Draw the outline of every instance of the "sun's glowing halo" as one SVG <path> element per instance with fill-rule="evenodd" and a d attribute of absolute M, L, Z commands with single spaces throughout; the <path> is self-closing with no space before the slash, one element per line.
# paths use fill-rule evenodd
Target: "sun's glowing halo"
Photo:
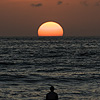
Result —
<path fill-rule="evenodd" d="M 49 21 L 50 22 L 46 22 L 41 25 L 38 30 L 38 36 L 63 36 L 63 28 L 62 28 L 60 24 L 59 26 L 59 24 L 55 22 Z"/>

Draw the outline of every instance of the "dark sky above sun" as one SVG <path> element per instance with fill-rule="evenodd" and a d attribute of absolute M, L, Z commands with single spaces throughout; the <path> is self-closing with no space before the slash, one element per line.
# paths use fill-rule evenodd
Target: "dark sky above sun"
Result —
<path fill-rule="evenodd" d="M 53 21 L 57 22 L 63 27 L 64 31 L 64 36 L 100 36 L 100 0 L 0 0 L 0 36 L 37 36 L 37 31 L 39 26 L 43 23 L 47 21 Z"/>

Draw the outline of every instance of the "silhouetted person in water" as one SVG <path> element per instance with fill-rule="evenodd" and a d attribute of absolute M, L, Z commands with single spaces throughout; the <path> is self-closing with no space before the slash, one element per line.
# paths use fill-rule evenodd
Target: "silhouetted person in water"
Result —
<path fill-rule="evenodd" d="M 46 100 L 58 100 L 58 97 L 57 93 L 54 92 L 54 87 L 52 85 L 50 88 L 51 91 L 46 95 Z"/>

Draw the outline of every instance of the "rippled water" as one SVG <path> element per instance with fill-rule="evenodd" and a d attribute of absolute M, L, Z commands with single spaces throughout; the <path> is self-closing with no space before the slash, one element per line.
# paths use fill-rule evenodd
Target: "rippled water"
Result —
<path fill-rule="evenodd" d="M 49 89 L 50 85 L 54 85 L 56 89 L 54 90 L 58 93 L 59 99 L 60 100 L 100 100 L 100 38 L 86 37 L 87 38 L 63 37 L 36 37 L 32 38 L 28 37 L 18 38 L 20 37 L 14 37 L 10 38 L 4 37 L 6 38 L 0 38 L 0 100 L 45 100 L 45 96 L 49 91 Z"/>

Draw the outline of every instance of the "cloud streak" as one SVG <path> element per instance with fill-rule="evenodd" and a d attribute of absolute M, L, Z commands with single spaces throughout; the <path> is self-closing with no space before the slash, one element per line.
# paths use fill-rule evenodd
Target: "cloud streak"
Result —
<path fill-rule="evenodd" d="M 100 6 L 100 0 L 94 4 L 96 5 L 94 6 Z"/>
<path fill-rule="evenodd" d="M 40 7 L 44 5 L 41 3 L 37 3 L 39 4 L 31 4 L 32 7 Z"/>
<path fill-rule="evenodd" d="M 60 5 L 64 2 L 60 1 L 59 1 L 58 0 L 57 5 Z"/>
<path fill-rule="evenodd" d="M 88 2 L 86 1 L 88 0 L 83 0 L 85 1 L 81 1 L 80 4 L 85 6 L 89 6 Z"/>

